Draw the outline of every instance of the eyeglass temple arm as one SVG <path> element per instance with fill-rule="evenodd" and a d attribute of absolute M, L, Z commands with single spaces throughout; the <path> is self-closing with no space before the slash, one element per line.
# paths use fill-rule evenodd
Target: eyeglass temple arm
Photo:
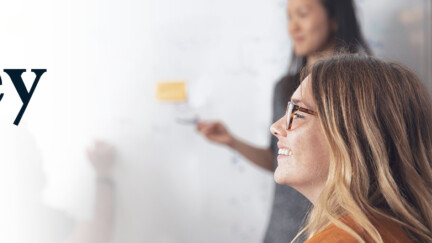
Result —
<path fill-rule="evenodd" d="M 301 107 L 297 106 L 297 109 L 300 111 L 313 115 L 317 115 L 317 112 L 311 110 Z"/>

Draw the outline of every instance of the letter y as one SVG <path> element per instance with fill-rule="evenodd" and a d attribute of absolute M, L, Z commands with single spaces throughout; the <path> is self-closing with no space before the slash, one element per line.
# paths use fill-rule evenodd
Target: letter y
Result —
<path fill-rule="evenodd" d="M 48 70 L 44 69 L 32 69 L 31 71 L 35 73 L 36 77 L 31 87 L 29 93 L 21 76 L 23 72 L 27 71 L 24 69 L 5 69 L 4 72 L 6 72 L 9 76 L 15 87 L 23 103 L 23 105 L 18 114 L 14 122 L 14 124 L 18 126 L 19 123 L 28 105 L 36 87 L 43 73 L 44 73 Z"/>

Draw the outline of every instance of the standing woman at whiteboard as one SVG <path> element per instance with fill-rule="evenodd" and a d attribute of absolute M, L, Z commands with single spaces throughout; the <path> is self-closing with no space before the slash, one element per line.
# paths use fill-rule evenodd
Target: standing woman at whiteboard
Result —
<path fill-rule="evenodd" d="M 355 12 L 354 2 L 350 0 L 289 0 L 287 9 L 288 23 L 288 31 L 293 44 L 292 56 L 287 75 L 277 83 L 274 90 L 273 107 L 273 123 L 285 114 L 286 104 L 300 83 L 300 72 L 303 67 L 312 65 L 320 59 L 330 57 L 342 50 L 346 52 L 372 54 L 362 34 Z M 310 206 L 310 202 L 295 190 L 288 186 L 276 184 L 271 215 L 264 240 L 265 243 L 289 242 L 295 237 L 303 222 L 306 214 Z M 270 146 L 266 148 L 258 148 L 243 141 L 233 136 L 221 122 L 198 122 L 197 129 L 209 140 L 227 146 L 237 151 L 253 163 L 267 170 L 274 172 L 278 165 L 276 159 L 278 151 L 275 137 L 271 138 Z"/>

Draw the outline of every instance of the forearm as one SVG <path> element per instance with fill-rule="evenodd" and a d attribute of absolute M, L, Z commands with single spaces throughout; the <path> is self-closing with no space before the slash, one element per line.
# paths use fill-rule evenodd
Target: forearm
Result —
<path fill-rule="evenodd" d="M 103 242 L 107 242 L 111 237 L 113 229 L 114 219 L 114 200 L 115 186 L 113 180 L 110 178 L 97 178 L 96 197 L 94 210 L 93 221 L 95 228 L 97 228 L 98 235 Z"/>
<path fill-rule="evenodd" d="M 250 161 L 256 165 L 267 170 L 272 172 L 274 171 L 273 156 L 272 151 L 268 148 L 259 148 L 248 144 L 235 138 L 234 137 L 232 141 L 228 146 L 230 147 L 238 152 Z"/>
<path fill-rule="evenodd" d="M 88 221 L 80 221 L 76 223 L 75 229 L 65 242 L 70 243 L 105 243 L 110 242 L 113 230 L 114 218 L 114 185 L 111 179 L 105 178 L 97 179 L 96 188 L 96 195 L 94 208 L 94 212 L 91 219 Z"/>

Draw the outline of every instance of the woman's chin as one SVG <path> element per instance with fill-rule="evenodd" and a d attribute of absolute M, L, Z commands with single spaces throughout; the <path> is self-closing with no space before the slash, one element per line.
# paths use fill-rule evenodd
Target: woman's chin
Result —
<path fill-rule="evenodd" d="M 274 174 L 274 178 L 275 182 L 279 184 L 283 184 L 288 185 L 287 176 L 287 174 L 283 172 L 283 169 L 279 166 L 278 166 L 275 171 Z"/>
<path fill-rule="evenodd" d="M 309 50 L 305 48 L 299 47 L 295 47 L 294 50 L 295 55 L 297 56 L 306 57 L 309 53 L 310 55 L 310 50 Z"/>

